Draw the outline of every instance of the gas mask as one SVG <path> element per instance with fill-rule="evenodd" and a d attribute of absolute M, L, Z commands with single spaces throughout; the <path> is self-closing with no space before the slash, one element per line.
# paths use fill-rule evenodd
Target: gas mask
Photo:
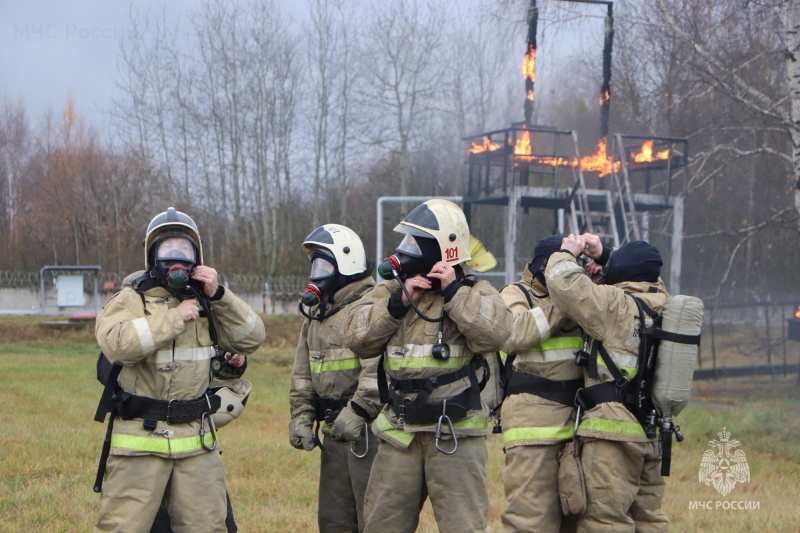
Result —
<path fill-rule="evenodd" d="M 339 287 L 339 277 L 335 263 L 335 259 L 329 255 L 317 250 L 312 256 L 312 264 L 311 273 L 309 277 L 310 282 L 307 286 L 301 297 L 302 304 L 308 307 L 312 307 L 325 301 L 326 303 Z"/>
<path fill-rule="evenodd" d="M 183 290 L 189 285 L 190 281 L 191 272 L 196 263 L 196 256 L 194 248 L 189 240 L 181 237 L 171 237 L 164 240 L 158 244 L 155 260 L 156 267 L 169 287 L 178 290 Z"/>
<path fill-rule="evenodd" d="M 396 271 L 404 279 L 419 274 L 426 275 L 441 258 L 441 254 L 437 241 L 432 238 L 417 237 L 407 234 L 396 250 L 396 254 L 385 259 L 378 267 L 378 273 L 381 278 L 388 280 L 393 278 Z"/>

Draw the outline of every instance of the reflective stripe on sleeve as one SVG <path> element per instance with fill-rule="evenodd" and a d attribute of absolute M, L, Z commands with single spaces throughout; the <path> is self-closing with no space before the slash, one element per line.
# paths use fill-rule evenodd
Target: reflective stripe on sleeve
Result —
<path fill-rule="evenodd" d="M 620 354 L 609 351 L 609 354 L 617 367 L 624 376 L 628 378 L 634 378 L 638 372 L 638 357 Z M 597 360 L 598 365 L 608 368 L 600 355 L 598 353 Z"/>
<path fill-rule="evenodd" d="M 142 353 L 152 353 L 155 349 L 155 345 L 151 330 L 146 318 L 142 317 L 134 320 L 132 322 L 137 333 L 142 349 Z"/>
<path fill-rule="evenodd" d="M 550 326 L 546 316 L 543 310 L 538 307 L 534 307 L 528 311 L 533 317 L 541 338 L 546 338 L 550 336 Z"/>

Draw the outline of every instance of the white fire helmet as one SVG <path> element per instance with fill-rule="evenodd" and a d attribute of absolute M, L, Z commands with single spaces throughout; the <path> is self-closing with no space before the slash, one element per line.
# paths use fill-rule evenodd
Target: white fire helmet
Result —
<path fill-rule="evenodd" d="M 154 266 L 154 247 L 161 240 L 172 237 L 182 237 L 191 241 L 196 250 L 197 264 L 203 264 L 202 241 L 195 223 L 192 218 L 182 212 L 177 211 L 174 207 L 170 207 L 165 211 L 155 216 L 148 226 L 145 239 L 143 242 L 145 251 L 145 263 L 148 269 Z"/>
<path fill-rule="evenodd" d="M 310 258 L 317 249 L 321 248 L 328 251 L 335 258 L 339 273 L 346 276 L 363 273 L 367 267 L 366 255 L 362 242 L 356 233 L 348 227 L 337 224 L 325 224 L 311 232 L 302 244 L 302 248 Z"/>
<path fill-rule="evenodd" d="M 215 390 L 215 394 L 221 398 L 221 404 L 219 409 L 211 417 L 217 429 L 221 428 L 240 416 L 243 411 L 250 393 L 252 389 L 252 385 L 249 381 L 241 379 L 214 379 L 210 385 L 210 389 Z"/>
<path fill-rule="evenodd" d="M 464 213 L 455 203 L 442 199 L 431 199 L 418 206 L 395 227 L 394 231 L 403 234 L 426 238 L 433 238 L 438 242 L 442 260 L 452 265 L 460 264 L 471 259 L 470 246 L 470 232 Z"/>

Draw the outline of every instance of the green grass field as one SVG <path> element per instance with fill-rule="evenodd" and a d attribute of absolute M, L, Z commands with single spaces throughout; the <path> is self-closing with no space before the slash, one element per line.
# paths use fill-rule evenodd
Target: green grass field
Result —
<path fill-rule="evenodd" d="M 91 327 L 57 331 L 39 324 L 43 318 L 0 317 L 0 400 L 3 404 L 0 479 L 0 532 L 88 532 L 95 519 L 98 496 L 91 490 L 105 428 L 92 420 L 101 388 L 93 376 L 97 350 Z M 668 480 L 665 508 L 673 523 L 673 531 L 775 532 L 800 531 L 800 414 L 800 393 L 795 376 L 695 382 L 693 396 L 700 401 L 686 409 L 677 419 L 687 439 L 673 446 L 672 476 Z M 291 316 L 267 317 L 269 342 L 252 357 L 247 377 L 255 387 L 243 417 L 219 432 L 229 487 L 241 532 L 308 532 L 316 530 L 316 499 L 319 453 L 294 450 L 288 443 L 288 382 L 300 320 Z M 737 486 L 725 497 L 698 481 L 699 462 L 709 443 L 724 426 L 741 443 L 750 467 L 751 481 Z M 491 501 L 490 531 L 497 531 L 504 502 L 500 470 L 504 458 L 499 437 L 489 438 L 490 454 L 488 481 Z M 715 507 L 717 502 L 758 502 L 759 509 L 691 509 L 693 502 L 709 502 Z M 419 531 L 437 531 L 431 512 L 426 504 Z"/>

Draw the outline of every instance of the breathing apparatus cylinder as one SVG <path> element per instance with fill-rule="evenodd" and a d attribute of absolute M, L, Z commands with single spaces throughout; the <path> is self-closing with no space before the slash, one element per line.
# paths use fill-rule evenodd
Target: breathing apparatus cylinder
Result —
<path fill-rule="evenodd" d="M 673 341 L 666 337 L 660 340 L 652 392 L 652 400 L 660 415 L 665 418 L 674 416 L 681 412 L 688 404 L 691 394 L 691 388 L 699 344 L 690 344 Z M 664 332 L 688 336 L 700 336 L 704 310 L 703 301 L 693 296 L 677 295 L 667 299 L 663 310 L 661 328 Z"/>

